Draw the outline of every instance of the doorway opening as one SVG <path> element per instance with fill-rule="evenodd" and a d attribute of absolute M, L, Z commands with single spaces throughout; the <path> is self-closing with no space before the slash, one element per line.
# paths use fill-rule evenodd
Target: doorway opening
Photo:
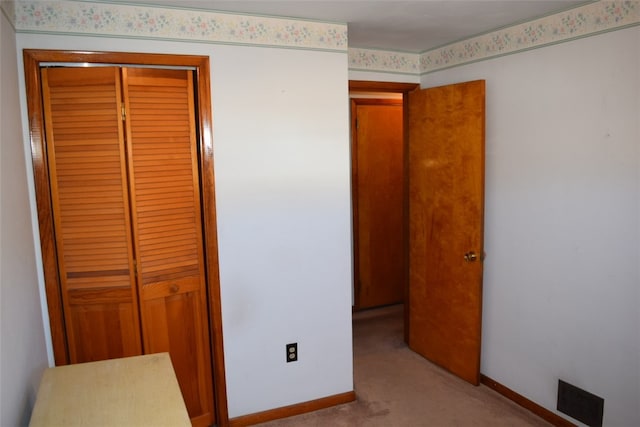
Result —
<path fill-rule="evenodd" d="M 349 90 L 351 105 L 352 198 L 353 213 L 354 279 L 353 299 L 354 316 L 366 318 L 366 314 L 354 314 L 359 311 L 387 306 L 397 306 L 388 310 L 403 317 L 402 333 L 406 343 L 408 339 L 408 318 L 405 308 L 408 292 L 408 248 L 406 150 L 408 142 L 406 135 L 408 93 L 418 88 L 419 84 L 360 81 L 349 81 Z"/>
<path fill-rule="evenodd" d="M 394 185 L 402 192 L 400 252 L 403 266 L 396 274 L 402 276 L 404 292 L 404 340 L 412 350 L 454 374 L 475 385 L 479 383 L 481 337 L 484 186 L 485 81 L 479 80 L 418 90 L 418 85 L 350 82 L 350 91 L 393 92 L 402 94 L 403 143 L 401 185 Z M 363 257 L 363 246 L 368 251 L 371 242 L 356 234 L 354 238 L 356 249 L 354 260 L 356 267 L 355 307 L 362 303 L 370 284 L 359 283 L 370 276 L 371 263 L 377 267 L 376 261 Z M 358 195 L 362 185 L 370 181 L 357 176 L 360 170 L 376 169 L 364 167 L 356 160 L 354 186 L 356 213 L 360 210 L 357 204 L 370 202 Z M 369 232 L 377 227 L 363 226 L 362 215 L 354 216 L 354 230 Z M 364 193 L 385 194 L 382 190 L 365 188 Z M 352 152 L 357 156 L 367 152 L 356 146 Z M 354 139 L 358 144 L 361 136 L 359 131 Z"/>

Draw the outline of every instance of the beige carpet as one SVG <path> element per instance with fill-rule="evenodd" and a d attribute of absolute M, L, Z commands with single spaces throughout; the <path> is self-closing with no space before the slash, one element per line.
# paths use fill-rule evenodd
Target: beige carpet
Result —
<path fill-rule="evenodd" d="M 261 424 L 263 426 L 281 427 L 294 426 L 360 426 L 383 427 L 456 426 L 460 427 L 475 426 L 497 427 L 534 426 L 550 426 L 545 421 L 509 401 L 485 386 L 475 387 L 453 376 L 409 350 L 403 340 L 402 306 L 393 306 L 356 313 L 353 320 L 354 338 L 354 378 L 357 401 L 314 412 Z"/>

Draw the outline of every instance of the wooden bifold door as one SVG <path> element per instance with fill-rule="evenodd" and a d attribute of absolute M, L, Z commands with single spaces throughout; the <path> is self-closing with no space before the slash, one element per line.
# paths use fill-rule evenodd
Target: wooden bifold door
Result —
<path fill-rule="evenodd" d="M 161 352 L 169 352 L 193 425 L 210 425 L 215 423 L 205 255 L 203 238 L 193 74 L 190 70 L 104 66 L 100 67 L 54 67 L 41 69 L 42 93 L 46 138 L 46 151 L 58 273 L 69 362 L 75 363 Z"/>

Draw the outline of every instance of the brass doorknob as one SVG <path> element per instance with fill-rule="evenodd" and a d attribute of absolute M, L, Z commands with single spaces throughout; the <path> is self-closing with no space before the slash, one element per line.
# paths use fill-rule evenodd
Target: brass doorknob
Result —
<path fill-rule="evenodd" d="M 464 260 L 467 262 L 473 262 L 477 261 L 478 257 L 476 253 L 472 251 L 471 252 L 467 252 L 464 256 Z"/>

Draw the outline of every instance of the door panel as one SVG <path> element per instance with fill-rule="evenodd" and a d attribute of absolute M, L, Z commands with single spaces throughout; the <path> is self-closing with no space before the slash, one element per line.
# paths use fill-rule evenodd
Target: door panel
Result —
<path fill-rule="evenodd" d="M 68 291 L 69 307 L 69 323 L 74 337 L 79 337 L 83 340 L 80 344 L 73 347 L 73 353 L 76 360 L 81 361 L 95 361 L 116 358 L 141 355 L 141 345 L 139 340 L 131 340 L 130 337 L 139 337 L 139 323 L 131 321 L 137 313 L 137 309 L 131 302 L 130 290 L 116 288 L 112 290 L 95 289 L 83 290 L 72 290 Z"/>
<path fill-rule="evenodd" d="M 128 203 L 124 145 L 120 112 L 121 99 L 118 70 L 113 67 L 98 68 L 54 68 L 42 70 L 43 100 L 48 146 L 47 150 L 56 242 L 56 250 L 69 353 L 71 363 L 86 362 L 141 354 L 142 350 L 139 326 Z"/>
<path fill-rule="evenodd" d="M 200 202 L 198 162 L 196 143 L 192 72 L 184 70 L 165 70 L 141 68 L 126 68 L 122 70 L 127 115 L 126 130 L 128 144 L 130 188 L 136 252 L 138 256 L 138 279 L 141 303 L 141 314 L 145 352 L 169 351 L 193 425 L 210 425 L 215 423 L 214 414 L 210 348 L 206 294 L 206 284 Z"/>
<path fill-rule="evenodd" d="M 485 89 L 484 80 L 416 91 L 409 94 L 409 325 L 409 345 L 415 351 L 474 385 L 479 383 L 482 300 L 482 270 L 484 191 L 484 137 Z"/>
<path fill-rule="evenodd" d="M 208 416 L 210 403 L 207 398 L 211 398 L 209 386 L 211 375 L 209 361 L 201 347 L 202 337 L 197 333 L 206 329 L 206 324 L 202 324 L 204 314 L 202 310 L 200 284 L 198 278 L 177 280 L 145 285 L 141 299 L 144 307 L 142 311 L 146 349 L 148 353 L 169 352 L 171 357 L 186 405 L 191 418 Z M 194 367 L 198 367 L 199 376 L 194 376 Z M 189 317 L 184 315 L 190 313 Z"/>
<path fill-rule="evenodd" d="M 403 151 L 403 109 L 401 101 L 389 100 L 354 99 L 354 114 L 357 124 L 353 139 L 354 151 L 354 209 L 355 259 L 356 307 L 360 309 L 402 302 L 404 296 L 403 269 Z"/>

